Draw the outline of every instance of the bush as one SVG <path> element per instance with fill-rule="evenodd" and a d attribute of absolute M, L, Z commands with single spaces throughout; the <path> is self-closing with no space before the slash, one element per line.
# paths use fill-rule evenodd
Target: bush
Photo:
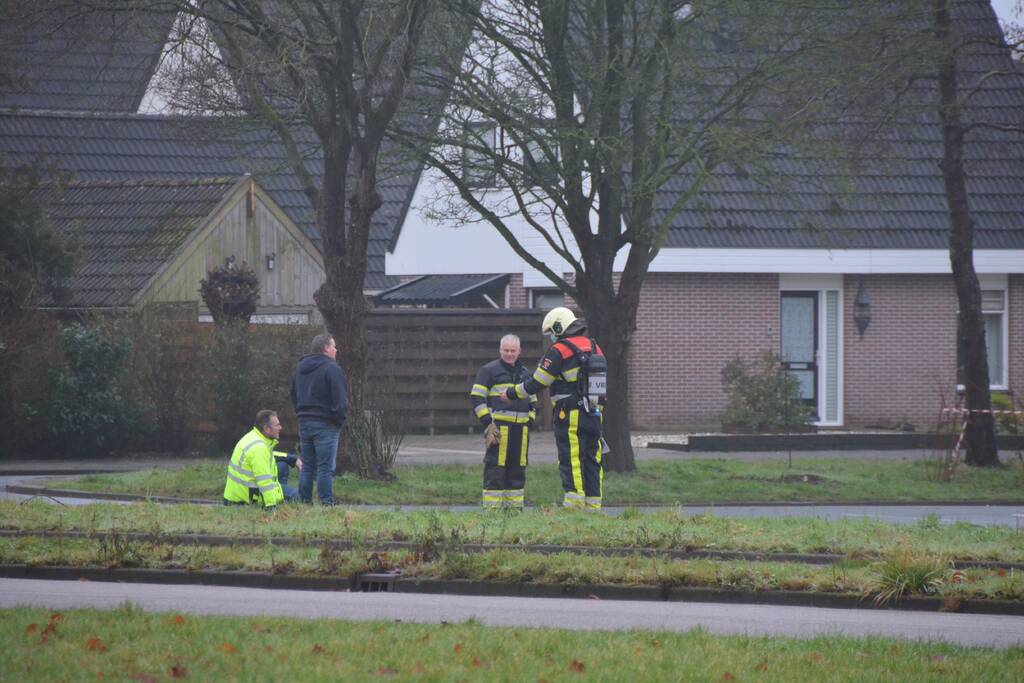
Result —
<path fill-rule="evenodd" d="M 62 361 L 61 354 L 59 328 L 51 316 L 33 311 L 25 311 L 18 315 L 7 318 L 0 326 L 0 423 L 16 426 L 6 432 L 4 454 L 10 455 L 32 453 L 41 450 L 49 439 L 49 428 L 39 414 L 39 407 L 46 403 L 48 383 L 40 380 Z"/>
<path fill-rule="evenodd" d="M 193 306 L 181 310 L 162 305 L 149 305 L 122 318 L 106 320 L 106 324 L 111 330 L 132 341 L 121 386 L 124 396 L 140 411 L 140 422 L 148 426 L 147 430 L 153 438 L 151 444 L 138 444 L 158 451 L 183 452 L 190 446 L 192 433 L 190 427 L 199 390 L 196 384 L 201 368 L 198 341 L 182 334 L 182 319 L 194 320 L 195 312 Z"/>
<path fill-rule="evenodd" d="M 797 380 L 785 372 L 778 356 L 766 350 L 756 362 L 748 364 L 738 355 L 722 369 L 722 379 L 728 399 L 727 407 L 722 416 L 723 428 L 729 431 L 763 432 L 802 431 L 809 429 L 812 410 L 799 399 L 799 386 Z"/>
<path fill-rule="evenodd" d="M 995 421 L 996 427 L 999 433 L 1016 435 L 1024 432 L 1024 415 L 1004 414 L 995 414 Z M 1024 410 L 1024 404 L 1015 405 L 1013 399 L 1012 394 L 992 392 L 991 397 L 992 409 L 996 411 L 1020 411 Z"/>
<path fill-rule="evenodd" d="M 98 330 L 75 323 L 61 332 L 60 339 L 66 366 L 51 372 L 47 399 L 41 411 L 41 416 L 47 424 L 56 449 L 64 454 L 89 456 L 123 450 L 138 425 L 137 413 L 126 402 L 118 385 L 118 380 L 131 347 L 128 340 L 108 338 Z"/>

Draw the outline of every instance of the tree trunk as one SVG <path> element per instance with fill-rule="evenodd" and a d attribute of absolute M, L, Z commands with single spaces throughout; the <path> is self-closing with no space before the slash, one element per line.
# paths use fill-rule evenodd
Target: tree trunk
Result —
<path fill-rule="evenodd" d="M 957 343 L 958 380 L 964 385 L 966 392 L 966 407 L 970 412 L 965 434 L 966 462 L 971 465 L 992 466 L 999 464 L 993 417 L 991 411 L 990 379 L 988 369 L 980 286 L 973 263 L 973 223 L 970 212 L 964 165 L 964 128 L 961 119 L 955 57 L 951 41 L 948 0 L 935 0 L 934 11 L 935 30 L 943 53 L 938 76 L 940 99 L 939 112 L 943 136 L 943 154 L 942 168 L 951 226 L 949 241 L 950 259 L 958 300 Z"/>
<path fill-rule="evenodd" d="M 603 424 L 603 432 L 609 451 L 604 460 L 604 465 L 607 470 L 621 473 L 636 471 L 635 455 L 631 442 L 629 416 L 630 394 L 628 361 L 635 321 L 636 301 L 623 301 L 621 289 L 620 296 L 615 296 L 610 288 L 595 288 L 588 301 L 580 301 L 586 316 L 589 334 L 598 341 L 608 361 L 608 394 Z"/>

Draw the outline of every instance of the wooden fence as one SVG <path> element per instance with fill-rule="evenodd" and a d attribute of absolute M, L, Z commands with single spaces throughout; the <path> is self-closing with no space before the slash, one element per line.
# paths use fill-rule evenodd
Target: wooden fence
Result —
<path fill-rule="evenodd" d="M 540 328 L 544 313 L 531 310 L 423 309 L 374 310 L 368 321 L 369 356 L 371 360 L 370 381 L 383 384 L 384 392 L 394 397 L 387 409 L 397 409 L 408 432 L 468 431 L 478 427 L 469 402 L 469 393 L 476 373 L 482 364 L 498 358 L 499 338 L 508 333 L 517 334 L 522 342 L 522 360 L 532 372 L 546 346 Z M 542 409 L 537 412 L 542 425 L 550 423 L 549 410 Z"/>
<path fill-rule="evenodd" d="M 472 410 L 468 395 L 480 365 L 499 357 L 499 343 L 502 336 L 511 332 L 521 338 L 523 349 L 521 357 L 531 373 L 546 347 L 540 327 L 544 312 L 527 310 L 434 309 L 378 309 L 371 312 L 367 325 L 369 356 L 368 382 L 373 386 L 369 398 L 380 408 L 394 412 L 401 420 L 405 433 L 466 432 L 480 429 Z M 272 384 L 279 385 L 273 393 L 281 397 L 274 405 L 288 415 L 291 406 L 278 405 L 287 394 L 288 383 L 298 357 L 306 352 L 315 330 L 309 326 L 253 325 L 265 370 L 268 360 L 272 359 Z M 213 323 L 182 322 L 175 330 L 176 344 L 183 350 L 190 349 L 193 354 L 210 345 L 215 337 Z M 206 396 L 197 398 L 199 405 L 210 406 L 204 415 L 216 410 L 216 399 Z M 537 414 L 541 425 L 550 426 L 550 410 L 540 409 Z M 288 417 L 284 437 L 290 439 L 293 428 Z M 213 424 L 200 419 L 200 430 L 211 430 Z M 344 334 L 338 336 L 339 346 L 344 344 Z M 540 405 L 547 406 L 545 394 Z"/>

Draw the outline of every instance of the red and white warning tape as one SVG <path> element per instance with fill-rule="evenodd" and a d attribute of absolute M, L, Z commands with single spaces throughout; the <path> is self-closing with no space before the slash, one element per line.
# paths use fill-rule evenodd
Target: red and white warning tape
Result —
<path fill-rule="evenodd" d="M 964 414 L 982 414 L 1005 415 L 1013 415 L 1024 416 L 1024 410 L 1004 410 L 982 409 L 950 408 L 943 408 L 941 413 Z"/>

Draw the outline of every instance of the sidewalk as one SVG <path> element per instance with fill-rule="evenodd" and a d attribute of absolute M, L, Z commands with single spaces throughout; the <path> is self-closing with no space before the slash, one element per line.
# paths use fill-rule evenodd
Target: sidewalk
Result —
<path fill-rule="evenodd" d="M 50 475 L 133 471 L 153 468 L 178 467 L 201 461 L 195 458 L 154 455 L 130 455 L 124 458 L 99 458 L 83 459 L 47 458 L 16 460 L 0 460 L 0 476 L 13 476 L 27 474 Z M 400 448 L 397 462 L 399 466 L 446 464 L 481 464 L 484 450 L 482 436 L 478 434 L 449 434 L 445 435 L 412 435 L 405 437 Z M 732 452 L 710 451 L 682 451 L 635 446 L 636 461 L 707 459 L 736 459 L 750 461 L 766 461 L 786 459 L 791 455 L 785 451 L 742 451 Z M 891 460 L 929 458 L 928 450 L 915 450 L 883 451 L 828 450 L 818 451 L 792 451 L 793 460 L 814 459 L 860 459 Z M 556 463 L 557 459 L 553 432 L 549 431 L 531 433 L 529 457 L 531 463 Z M 642 443 L 675 439 L 677 435 L 661 435 L 645 434 L 633 439 Z"/>

